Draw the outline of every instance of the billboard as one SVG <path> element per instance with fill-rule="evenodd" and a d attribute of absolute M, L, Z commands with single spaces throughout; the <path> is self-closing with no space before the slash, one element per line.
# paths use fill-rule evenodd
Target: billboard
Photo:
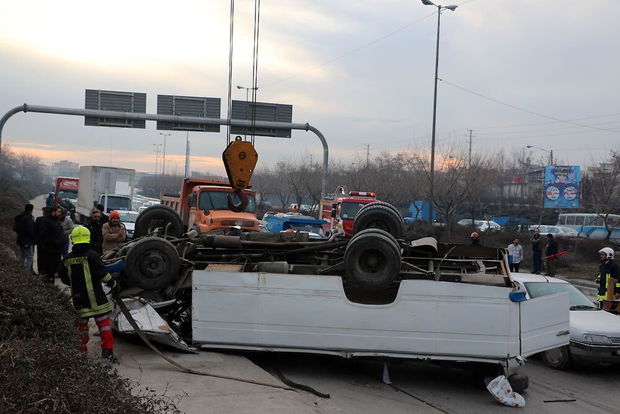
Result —
<path fill-rule="evenodd" d="M 580 166 L 564 166 L 554 165 L 545 167 L 544 182 L 544 208 L 567 209 L 575 209 L 580 207 Z"/>

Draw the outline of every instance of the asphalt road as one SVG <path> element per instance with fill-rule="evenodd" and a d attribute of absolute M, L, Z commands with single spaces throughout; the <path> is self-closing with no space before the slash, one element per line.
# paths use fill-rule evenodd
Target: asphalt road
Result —
<path fill-rule="evenodd" d="M 503 410 L 509 411 L 516 409 L 498 404 L 486 389 L 474 385 L 471 374 L 463 370 L 440 368 L 429 364 L 405 361 L 391 364 L 390 368 L 391 386 L 381 382 L 383 365 L 380 361 L 346 360 L 336 357 L 323 356 L 267 354 L 249 357 L 256 363 L 272 373 L 277 366 L 288 379 L 311 386 L 320 391 L 331 395 L 331 399 L 323 399 L 304 393 L 304 400 L 310 398 L 319 412 L 330 413 L 456 413 L 460 414 L 475 413 L 494 413 Z M 527 402 L 523 412 L 556 414 L 585 413 L 620 413 L 620 373 L 616 367 L 580 367 L 567 372 L 548 369 L 540 360 L 530 359 L 522 372 L 530 377 L 530 387 L 522 394 Z"/>

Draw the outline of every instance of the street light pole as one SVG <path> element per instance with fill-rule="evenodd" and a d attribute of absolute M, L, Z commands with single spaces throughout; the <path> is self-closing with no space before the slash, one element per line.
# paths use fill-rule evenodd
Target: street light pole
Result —
<path fill-rule="evenodd" d="M 155 154 L 155 176 L 157 176 L 158 172 L 158 162 L 160 149 L 158 148 L 162 145 L 160 144 L 154 144 L 156 143 L 152 144 L 154 148 L 153 150 Z"/>
<path fill-rule="evenodd" d="M 553 149 L 549 150 L 539 147 L 531 145 L 526 145 L 526 148 L 530 149 L 532 148 L 536 149 L 549 153 L 549 164 L 550 166 L 554 165 Z"/>
<path fill-rule="evenodd" d="M 162 132 L 158 133 L 164 137 L 163 148 L 162 168 L 162 176 L 165 176 L 165 171 L 166 151 L 166 138 L 172 134 L 170 133 L 160 133 Z"/>
<path fill-rule="evenodd" d="M 430 180 L 429 196 L 430 200 L 429 205 L 429 222 L 431 225 L 433 221 L 434 189 L 435 157 L 436 131 L 436 120 L 437 98 L 438 71 L 439 55 L 440 22 L 441 13 L 442 9 L 447 9 L 454 11 L 458 6 L 455 5 L 445 6 L 438 5 L 429 0 L 421 0 L 424 5 L 430 5 L 436 7 L 438 15 L 437 25 L 436 48 L 435 70 L 434 83 L 433 109 L 432 134 L 430 168 Z"/>

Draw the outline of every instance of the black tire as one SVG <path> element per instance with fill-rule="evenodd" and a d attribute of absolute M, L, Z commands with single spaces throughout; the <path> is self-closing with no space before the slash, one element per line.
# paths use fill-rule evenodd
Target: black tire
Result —
<path fill-rule="evenodd" d="M 357 235 L 355 235 L 347 245 L 344 256 L 345 272 L 345 279 L 367 291 L 379 290 L 389 287 L 399 275 L 400 271 L 401 257 L 400 250 L 389 235 L 381 233 L 380 229 L 375 231 Z"/>
<path fill-rule="evenodd" d="M 179 277 L 180 267 L 180 261 L 178 253 L 174 246 L 165 239 L 156 237 L 148 237 L 135 242 L 128 252 L 125 263 L 125 272 L 127 276 L 127 280 L 130 285 L 139 287 L 146 290 L 157 290 L 170 286 Z"/>
<path fill-rule="evenodd" d="M 399 244 L 397 239 L 391 234 L 385 231 L 378 228 L 369 228 L 364 230 L 363 230 L 358 233 L 355 234 L 354 237 L 358 237 L 359 235 L 371 233 L 376 234 L 380 234 L 387 237 L 391 239 L 396 247 L 400 250 Z"/>
<path fill-rule="evenodd" d="M 511 386 L 513 391 L 520 393 L 527 389 L 529 386 L 529 377 L 525 375 L 519 374 L 513 374 L 507 378 Z"/>
<path fill-rule="evenodd" d="M 160 227 L 164 229 L 168 226 L 168 235 L 176 237 L 181 236 L 184 231 L 182 220 L 178 213 L 169 207 L 161 205 L 155 205 L 148 208 L 141 212 L 136 220 L 134 234 L 134 238 L 142 237 L 146 235 L 155 228 Z"/>
<path fill-rule="evenodd" d="M 548 367 L 560 370 L 564 370 L 569 369 L 572 365 L 572 358 L 568 346 L 561 346 L 563 347 L 556 348 L 542 352 L 541 357 L 542 360 Z"/>
<path fill-rule="evenodd" d="M 377 228 L 386 231 L 399 240 L 402 237 L 404 224 L 402 217 L 394 207 L 385 205 L 388 203 L 372 203 L 359 210 L 354 221 L 354 226 L 353 233 L 356 234 L 368 228 Z"/>
<path fill-rule="evenodd" d="M 374 201 L 374 202 L 363 205 L 358 212 L 358 213 L 363 210 L 369 207 L 369 206 L 380 205 L 384 206 L 391 209 L 392 210 L 398 215 L 402 218 L 401 214 L 400 213 L 396 207 L 389 203 L 382 201 Z"/>

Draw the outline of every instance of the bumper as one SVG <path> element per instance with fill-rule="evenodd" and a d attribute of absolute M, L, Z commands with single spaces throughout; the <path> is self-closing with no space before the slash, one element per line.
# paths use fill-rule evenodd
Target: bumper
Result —
<path fill-rule="evenodd" d="M 620 364 L 620 345 L 605 345 L 591 344 L 573 341 L 570 341 L 570 348 L 571 354 L 575 359 L 582 360 L 586 360 L 594 362 L 616 363 Z"/>

